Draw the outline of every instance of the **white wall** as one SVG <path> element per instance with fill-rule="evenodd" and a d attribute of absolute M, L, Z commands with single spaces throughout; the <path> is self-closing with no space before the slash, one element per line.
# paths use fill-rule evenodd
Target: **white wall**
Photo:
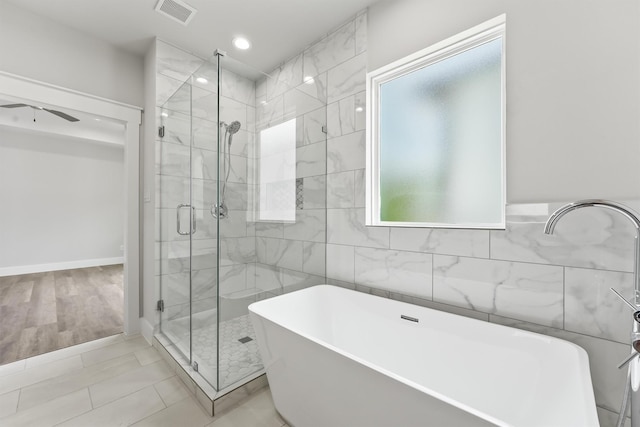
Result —
<path fill-rule="evenodd" d="M 143 105 L 143 58 L 119 49 L 103 41 L 0 0 L 0 70 L 71 89 L 134 105 Z"/>
<path fill-rule="evenodd" d="M 598 198 L 631 199 L 640 196 L 640 120 L 640 3 L 636 0 L 617 0 L 613 2 L 594 0 L 429 0 L 390 0 L 374 5 L 369 12 L 368 41 L 368 69 L 372 70 L 503 13 L 507 14 L 506 52 L 507 56 L 507 190 L 510 203 Z"/>
<path fill-rule="evenodd" d="M 124 169 L 123 146 L 93 143 L 86 141 L 5 128 L 0 128 L 0 236 L 0 271 L 21 266 L 34 266 L 46 264 L 75 263 L 88 260 L 121 258 L 124 253 L 120 250 L 124 235 Z"/>

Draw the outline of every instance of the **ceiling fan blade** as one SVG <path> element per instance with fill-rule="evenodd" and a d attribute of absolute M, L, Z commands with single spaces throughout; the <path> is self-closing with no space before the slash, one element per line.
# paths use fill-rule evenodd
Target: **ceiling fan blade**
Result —
<path fill-rule="evenodd" d="M 0 107 L 7 108 L 11 108 L 28 107 L 32 107 L 31 105 L 19 103 L 18 104 L 14 104 L 0 105 Z"/>
<path fill-rule="evenodd" d="M 60 111 L 44 108 L 42 108 L 46 111 L 71 122 L 75 122 L 79 121 L 79 119 Z"/>

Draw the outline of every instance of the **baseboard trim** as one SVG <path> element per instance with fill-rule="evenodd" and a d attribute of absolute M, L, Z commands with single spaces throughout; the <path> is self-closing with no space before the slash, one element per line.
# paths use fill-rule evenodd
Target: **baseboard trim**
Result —
<path fill-rule="evenodd" d="M 92 259 L 56 263 L 10 267 L 6 267 L 0 268 L 0 277 L 11 276 L 15 275 L 37 273 L 51 271 L 55 271 L 71 269 L 93 267 L 98 266 L 120 264 L 124 264 L 124 257 L 116 257 L 112 258 Z"/>

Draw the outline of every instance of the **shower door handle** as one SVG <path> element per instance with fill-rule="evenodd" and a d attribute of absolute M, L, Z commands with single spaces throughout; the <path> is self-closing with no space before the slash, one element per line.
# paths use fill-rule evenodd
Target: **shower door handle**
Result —
<path fill-rule="evenodd" d="M 177 220 L 176 224 L 177 230 L 178 235 L 188 235 L 196 233 L 196 212 L 195 207 L 188 204 L 179 204 L 176 210 Z M 181 231 L 181 226 L 180 209 L 186 207 L 191 208 L 192 214 L 192 220 L 191 222 L 192 226 L 191 231 L 184 231 L 186 232 Z"/>
<path fill-rule="evenodd" d="M 191 234 L 193 235 L 197 231 L 196 226 L 196 208 L 193 206 L 191 206 L 192 212 L 192 227 Z"/>

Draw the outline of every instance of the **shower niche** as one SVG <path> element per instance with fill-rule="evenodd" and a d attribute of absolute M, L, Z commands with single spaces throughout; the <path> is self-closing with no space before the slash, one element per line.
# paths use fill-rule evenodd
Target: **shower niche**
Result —
<path fill-rule="evenodd" d="M 327 281 L 324 263 L 326 210 L 325 199 L 326 165 L 325 152 L 326 140 L 305 138 L 305 116 L 307 125 L 321 127 L 326 123 L 326 96 L 310 94 L 309 87 L 288 73 L 280 72 L 284 65 L 269 75 L 257 71 L 227 56 L 215 55 L 205 61 L 183 82 L 174 82 L 178 88 L 158 109 L 157 119 L 161 130 L 156 145 L 156 200 L 157 280 L 160 292 L 158 339 L 180 363 L 212 401 L 262 374 L 263 368 L 246 308 L 253 302 Z M 309 196 L 306 207 L 295 201 L 303 195 Z M 304 167 L 310 161 L 322 166 L 311 171 Z"/>

